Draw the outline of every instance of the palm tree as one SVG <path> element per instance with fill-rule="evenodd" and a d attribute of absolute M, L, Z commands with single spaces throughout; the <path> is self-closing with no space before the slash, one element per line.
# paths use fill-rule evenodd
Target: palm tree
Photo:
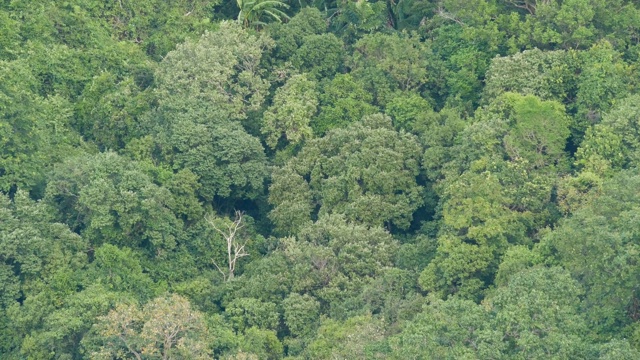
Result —
<path fill-rule="evenodd" d="M 281 8 L 288 9 L 290 5 L 278 0 L 236 0 L 240 11 L 238 15 L 238 21 L 242 23 L 244 27 L 255 26 L 262 26 L 266 24 L 265 20 L 270 19 L 279 22 L 290 19 L 289 17 Z"/>

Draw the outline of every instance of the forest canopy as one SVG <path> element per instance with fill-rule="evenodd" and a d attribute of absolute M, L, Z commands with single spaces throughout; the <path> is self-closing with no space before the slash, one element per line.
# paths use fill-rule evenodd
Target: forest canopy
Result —
<path fill-rule="evenodd" d="M 0 1 L 0 358 L 10 360 L 155 359 L 640 359 L 640 4 L 626 0 L 299 0 L 93 0 L 37 1 Z"/>

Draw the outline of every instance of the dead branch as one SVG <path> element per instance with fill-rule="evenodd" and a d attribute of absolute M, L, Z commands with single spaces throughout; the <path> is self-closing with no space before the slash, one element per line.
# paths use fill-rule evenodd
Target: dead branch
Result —
<path fill-rule="evenodd" d="M 210 215 L 205 218 L 209 225 L 225 239 L 227 248 L 227 260 L 228 264 L 226 272 L 213 260 L 212 261 L 218 270 L 223 276 L 224 281 L 227 281 L 233 278 L 237 262 L 241 257 L 249 256 L 245 248 L 248 240 L 239 241 L 237 238 L 238 232 L 246 225 L 242 222 L 244 213 L 240 211 L 236 211 L 234 221 L 228 224 L 226 230 L 219 227 Z"/>

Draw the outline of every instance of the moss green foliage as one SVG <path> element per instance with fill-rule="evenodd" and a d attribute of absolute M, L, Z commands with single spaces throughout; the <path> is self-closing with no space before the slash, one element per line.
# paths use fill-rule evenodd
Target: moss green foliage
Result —
<path fill-rule="evenodd" d="M 630 359 L 640 359 L 640 96 L 638 92 L 640 5 L 631 0 L 393 0 L 237 0 L 80 0 L 50 1 L 0 0 L 0 358 L 10 360 L 153 359 Z"/>

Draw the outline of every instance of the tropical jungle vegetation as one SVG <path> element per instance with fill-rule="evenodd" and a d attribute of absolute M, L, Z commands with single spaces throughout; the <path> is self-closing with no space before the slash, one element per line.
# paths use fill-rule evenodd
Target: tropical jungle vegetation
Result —
<path fill-rule="evenodd" d="M 640 359 L 640 1 L 629 0 L 0 0 L 0 356 L 3 360 L 164 359 Z"/>

